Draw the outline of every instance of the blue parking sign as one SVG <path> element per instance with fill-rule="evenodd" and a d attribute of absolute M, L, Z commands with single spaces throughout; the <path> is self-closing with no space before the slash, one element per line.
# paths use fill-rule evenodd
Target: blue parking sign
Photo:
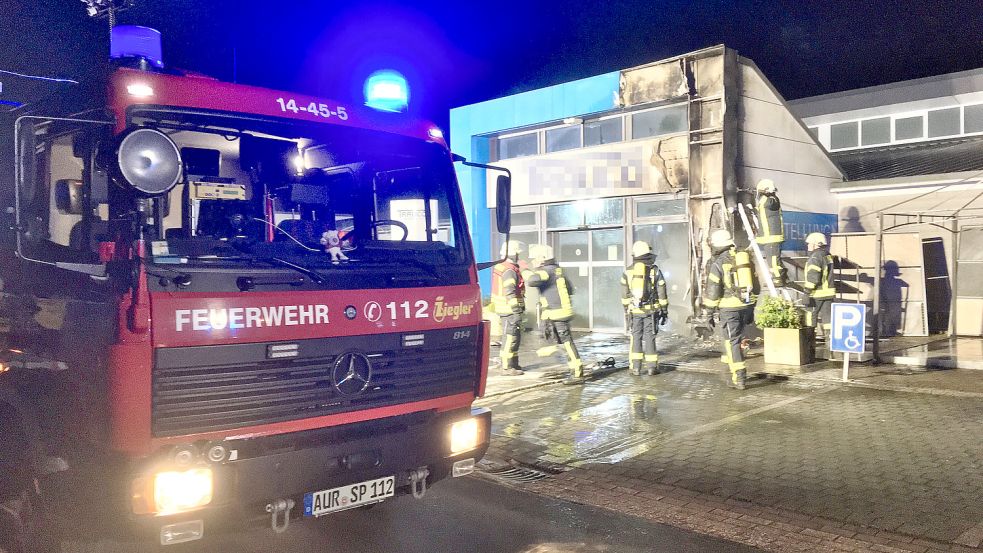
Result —
<path fill-rule="evenodd" d="M 842 303 L 833 303 L 831 307 L 831 320 L 832 326 L 830 344 L 830 351 L 862 354 L 865 348 L 865 328 L 866 306 L 862 304 Z"/>

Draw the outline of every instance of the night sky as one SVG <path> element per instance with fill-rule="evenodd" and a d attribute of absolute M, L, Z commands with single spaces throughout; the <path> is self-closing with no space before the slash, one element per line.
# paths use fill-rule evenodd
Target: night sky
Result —
<path fill-rule="evenodd" d="M 149 25 L 163 31 L 166 64 L 202 72 L 226 80 L 315 94 L 341 100 L 360 96 L 364 77 L 382 66 L 402 71 L 409 79 L 415 112 L 446 126 L 449 108 L 632 66 L 721 43 L 754 60 L 787 99 L 983 67 L 983 19 L 980 0 L 960 2 L 768 1 L 698 1 L 610 0 L 591 2 L 504 1 L 498 2 L 369 2 L 218 0 L 137 0 L 137 7 L 122 14 L 119 23 Z M 84 79 L 93 62 L 101 62 L 109 48 L 106 22 L 88 19 L 79 0 L 0 0 L 0 69 Z"/>

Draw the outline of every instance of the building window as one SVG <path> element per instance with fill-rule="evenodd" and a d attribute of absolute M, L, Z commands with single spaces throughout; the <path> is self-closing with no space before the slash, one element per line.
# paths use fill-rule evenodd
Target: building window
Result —
<path fill-rule="evenodd" d="M 546 205 L 547 217 L 547 227 L 551 229 L 562 228 L 575 228 L 585 226 L 595 226 L 621 224 L 624 220 L 624 204 L 621 198 L 604 199 L 596 198 L 567 203 Z"/>
<path fill-rule="evenodd" d="M 834 150 L 838 149 L 858 147 L 858 122 L 852 122 L 850 123 L 831 124 L 830 148 Z"/>
<path fill-rule="evenodd" d="M 594 199 L 582 201 L 585 218 L 586 225 L 600 225 L 619 224 L 624 222 L 624 204 L 621 198 L 613 199 Z"/>
<path fill-rule="evenodd" d="M 891 139 L 890 135 L 891 125 L 889 116 L 880 118 L 872 119 L 862 121 L 861 126 L 861 146 L 869 146 L 889 143 Z"/>
<path fill-rule="evenodd" d="M 964 106 L 964 121 L 965 133 L 976 133 L 983 132 L 983 104 Z"/>
<path fill-rule="evenodd" d="M 537 223 L 537 215 L 536 211 L 517 211 L 513 210 L 511 214 L 511 221 L 512 227 L 527 227 L 525 226 L 535 227 Z"/>
<path fill-rule="evenodd" d="M 636 204 L 636 218 L 640 219 L 647 218 L 661 217 L 682 216 L 686 216 L 687 202 L 685 199 L 670 199 L 666 200 L 660 200 L 638 201 Z"/>
<path fill-rule="evenodd" d="M 960 134 L 961 118 L 959 107 L 928 111 L 928 137 L 931 138 L 957 135 Z"/>
<path fill-rule="evenodd" d="M 632 139 L 636 139 L 684 132 L 688 130 L 688 107 L 684 105 L 671 107 L 635 113 L 631 116 Z"/>
<path fill-rule="evenodd" d="M 924 137 L 924 116 L 915 116 L 896 119 L 894 123 L 895 127 L 895 140 L 904 140 L 919 139 Z"/>
<path fill-rule="evenodd" d="M 620 116 L 608 119 L 586 122 L 584 125 L 584 146 L 592 146 L 606 144 L 616 142 L 623 140 L 623 120 Z"/>
<path fill-rule="evenodd" d="M 575 228 L 583 225 L 583 211 L 574 203 L 566 203 L 564 204 L 554 204 L 546 206 L 547 224 L 547 228 Z"/>
<path fill-rule="evenodd" d="M 545 133 L 546 145 L 546 152 L 554 152 L 572 149 L 581 147 L 581 129 L 580 125 L 571 126 L 547 130 Z"/>
<path fill-rule="evenodd" d="M 538 134 L 536 132 L 498 139 L 498 159 L 507 159 L 525 156 L 537 155 L 538 151 Z"/>

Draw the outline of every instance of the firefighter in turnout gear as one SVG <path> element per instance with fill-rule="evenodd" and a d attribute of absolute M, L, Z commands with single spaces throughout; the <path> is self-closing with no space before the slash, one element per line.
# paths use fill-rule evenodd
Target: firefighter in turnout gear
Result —
<path fill-rule="evenodd" d="M 564 276 L 563 269 L 557 265 L 551 246 L 537 244 L 530 246 L 529 253 L 532 269 L 523 272 L 526 285 L 539 289 L 540 297 L 542 323 L 550 327 L 552 334 L 565 351 L 571 375 L 562 382 L 565 384 L 581 384 L 585 381 L 582 362 L 576 348 L 570 329 L 570 322 L 574 315 L 571 296 L 573 291 L 569 282 Z M 554 345 L 538 349 L 537 354 L 541 356 L 552 355 L 558 347 Z"/>
<path fill-rule="evenodd" d="M 640 375 L 643 368 L 648 375 L 658 374 L 658 362 L 659 358 L 656 347 L 656 337 L 659 326 L 668 320 L 668 299 L 665 280 L 661 271 L 655 263 L 655 257 L 646 241 L 636 241 L 632 247 L 633 263 L 621 276 L 622 292 L 622 303 L 627 313 L 630 336 L 629 358 L 631 375 Z"/>
<path fill-rule="evenodd" d="M 762 179 L 757 185 L 758 198 L 756 207 L 758 224 L 757 234 L 755 239 L 768 266 L 775 286 L 780 287 L 785 286 L 787 273 L 781 262 L 781 250 L 784 239 L 783 220 L 781 205 L 774 182 L 769 179 Z"/>
<path fill-rule="evenodd" d="M 525 309 L 524 294 L 524 281 L 517 261 L 525 246 L 520 242 L 511 240 L 502 245 L 501 254 L 503 261 L 493 267 L 491 300 L 493 311 L 500 317 L 502 328 L 502 337 L 500 351 L 501 371 L 506 375 L 515 376 L 524 374 L 519 365 L 518 358 L 518 350 L 521 342 L 522 320 Z"/>
<path fill-rule="evenodd" d="M 804 287 L 811 299 L 811 311 L 806 313 L 806 320 L 807 326 L 817 327 L 820 323 L 824 335 L 828 337 L 831 327 L 831 308 L 836 292 L 833 279 L 834 262 L 828 248 L 827 241 L 824 234 L 819 232 L 815 232 L 808 235 L 806 239 L 807 248 L 810 254 L 805 266 L 805 280 Z"/>
<path fill-rule="evenodd" d="M 729 373 L 728 385 L 744 390 L 747 373 L 741 344 L 746 326 L 752 324 L 754 319 L 754 308 L 759 287 L 749 255 L 746 251 L 738 251 L 729 230 L 716 230 L 711 234 L 710 241 L 712 256 L 708 271 L 704 292 L 703 303 L 709 310 L 718 312 L 723 354 L 721 359 L 728 365 Z"/>

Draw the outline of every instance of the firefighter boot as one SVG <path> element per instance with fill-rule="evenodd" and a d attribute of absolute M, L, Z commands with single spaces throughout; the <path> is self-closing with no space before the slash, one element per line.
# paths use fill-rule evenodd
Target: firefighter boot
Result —
<path fill-rule="evenodd" d="M 641 344 L 636 342 L 635 332 L 634 332 L 629 335 L 629 374 L 633 376 L 640 376 L 642 373 L 642 367 L 644 356 L 643 352 L 641 350 Z"/>
<path fill-rule="evenodd" d="M 746 369 L 742 368 L 735 370 L 732 374 L 732 387 L 741 390 L 746 390 Z"/>
<path fill-rule="evenodd" d="M 520 369 L 511 367 L 507 367 L 501 371 L 503 375 L 508 376 L 519 376 L 524 374 L 524 371 Z"/>
<path fill-rule="evenodd" d="M 660 373 L 659 366 L 659 357 L 657 354 L 655 355 L 646 354 L 644 359 L 645 363 L 645 370 L 646 374 L 651 376 L 656 375 Z"/>
<path fill-rule="evenodd" d="M 572 341 L 572 339 L 564 343 L 565 348 L 568 354 L 568 366 L 571 372 L 570 376 L 561 382 L 565 385 L 577 385 L 584 384 L 586 380 L 584 373 L 582 360 L 580 358 Z"/>

